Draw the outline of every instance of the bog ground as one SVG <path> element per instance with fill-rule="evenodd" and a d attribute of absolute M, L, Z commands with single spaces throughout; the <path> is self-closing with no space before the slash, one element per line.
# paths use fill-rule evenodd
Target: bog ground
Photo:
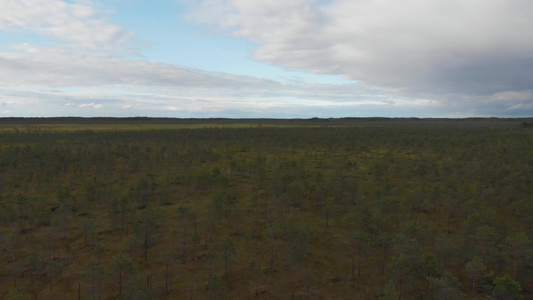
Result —
<path fill-rule="evenodd" d="M 504 299 L 531 298 L 533 289 L 533 255 L 531 239 L 533 232 L 533 130 L 525 126 L 529 120 L 505 119 L 431 120 L 409 119 L 386 119 L 234 120 L 183 120 L 176 122 L 140 119 L 74 122 L 32 119 L 3 119 L 0 134 L 0 299 L 399 299 Z"/>

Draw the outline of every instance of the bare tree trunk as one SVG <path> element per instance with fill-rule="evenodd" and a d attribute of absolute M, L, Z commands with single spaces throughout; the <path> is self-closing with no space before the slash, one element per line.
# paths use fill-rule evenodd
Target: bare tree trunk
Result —
<path fill-rule="evenodd" d="M 169 290 L 168 288 L 169 272 L 169 267 L 167 263 L 166 267 L 165 276 L 165 295 L 168 295 Z"/>
<path fill-rule="evenodd" d="M 145 261 L 147 261 L 148 245 L 148 237 L 146 234 L 144 244 L 144 253 Z"/>
<path fill-rule="evenodd" d="M 473 277 L 472 290 L 472 294 L 475 299 L 476 297 L 476 278 L 474 275 Z"/>
<path fill-rule="evenodd" d="M 351 263 L 352 267 L 352 277 L 356 276 L 355 275 L 355 257 L 356 256 L 352 255 L 352 265 Z"/>
<path fill-rule="evenodd" d="M 122 273 L 119 269 L 119 295 L 121 295 L 122 289 Z"/>
<path fill-rule="evenodd" d="M 270 263 L 270 267 L 271 271 L 273 269 L 274 253 L 274 247 L 272 244 L 271 249 L 271 256 Z"/>

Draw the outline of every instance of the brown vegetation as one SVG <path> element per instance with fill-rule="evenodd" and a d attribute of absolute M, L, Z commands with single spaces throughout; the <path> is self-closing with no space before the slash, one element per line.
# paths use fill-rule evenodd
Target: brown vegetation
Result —
<path fill-rule="evenodd" d="M 532 236 L 533 230 L 532 174 L 533 170 L 533 133 L 518 126 L 462 126 L 460 122 L 449 126 L 432 125 L 284 127 L 249 126 L 93 131 L 78 125 L 65 132 L 38 126 L 6 127 L 0 134 L 0 296 L 4 299 L 223 299 L 379 299 L 461 299 L 489 294 L 499 299 L 512 299 L 532 292 L 533 272 Z"/>

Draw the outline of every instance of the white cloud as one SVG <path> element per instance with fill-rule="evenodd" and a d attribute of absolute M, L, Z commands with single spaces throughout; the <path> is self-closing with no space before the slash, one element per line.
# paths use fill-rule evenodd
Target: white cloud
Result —
<path fill-rule="evenodd" d="M 98 110 L 98 114 L 121 115 L 145 115 L 150 113 L 156 115 L 178 113 L 210 114 L 220 116 L 232 111 L 273 114 L 277 108 L 283 112 L 289 107 L 301 107 L 293 111 L 303 113 L 305 107 L 348 106 L 366 105 L 370 104 L 381 105 L 386 91 L 358 84 L 314 84 L 298 82 L 279 82 L 266 79 L 215 72 L 211 72 L 168 64 L 141 60 L 127 59 L 101 53 L 90 53 L 39 47 L 19 44 L 13 51 L 0 51 L 0 98 L 8 100 L 13 111 L 27 115 L 28 111 L 22 108 L 31 102 L 33 113 L 45 115 L 53 115 L 59 112 L 63 115 L 86 115 L 87 109 Z"/>
<path fill-rule="evenodd" d="M 526 91 L 509 91 L 497 93 L 492 96 L 492 98 L 496 100 L 513 101 L 532 100 L 533 98 L 533 93 L 530 89 Z"/>
<path fill-rule="evenodd" d="M 198 70 L 169 64 L 121 58 L 101 53 L 85 53 L 31 46 L 17 46 L 16 51 L 0 51 L 0 98 L 12 115 L 54 116 L 58 115 L 133 116 L 138 115 L 196 117 L 212 116 L 241 117 L 269 117 L 354 116 L 366 114 L 386 116 L 442 116 L 461 111 L 471 115 L 500 115 L 511 107 L 528 109 L 528 105 L 519 105 L 531 101 L 524 96 L 517 96 L 519 92 L 497 94 L 485 102 L 481 97 L 453 98 L 438 101 L 430 97 L 407 97 L 396 94 L 397 90 L 372 87 L 360 83 L 342 84 L 315 84 L 293 81 L 281 82 L 258 78 Z M 501 106 L 502 97 L 513 98 Z"/>
<path fill-rule="evenodd" d="M 0 85 L 15 86 L 77 87 L 84 86 L 117 85 L 179 86 L 186 87 L 219 86 L 230 88 L 240 89 L 259 84 L 265 88 L 279 85 L 278 83 L 270 80 L 220 73 L 210 72 L 163 63 L 152 62 L 141 60 L 127 59 L 100 53 L 92 53 L 78 52 L 25 45 L 18 45 L 15 51 L 0 51 Z"/>
<path fill-rule="evenodd" d="M 62 90 L 58 95 L 63 95 L 66 88 L 73 94 L 77 89 L 96 92 L 95 98 L 105 94 L 110 98 L 126 94 L 142 95 L 148 98 L 152 95 L 170 95 L 189 98 L 212 95 L 235 99 L 278 99 L 290 97 L 294 99 L 321 100 L 332 102 L 381 102 L 382 94 L 387 94 L 386 90 L 377 89 L 359 84 L 313 84 L 297 82 L 281 82 L 260 78 L 208 71 L 162 63 L 120 58 L 100 53 L 83 53 L 25 45 L 17 47 L 16 51 L 0 51 L 0 86 L 20 89 L 25 88 L 33 89 L 39 87 L 40 92 L 49 92 L 49 89 L 58 88 Z"/>
<path fill-rule="evenodd" d="M 0 3 L 0 31 L 29 31 L 63 41 L 70 42 L 72 46 L 78 47 L 91 50 L 108 50 L 116 48 L 124 48 L 126 43 L 131 40 L 133 34 L 122 28 L 108 22 L 105 17 L 106 13 L 93 7 L 88 4 L 70 3 L 59 0 L 2 0 Z"/>
<path fill-rule="evenodd" d="M 103 107 L 103 105 L 101 104 L 97 104 L 93 102 L 91 103 L 84 103 L 78 106 L 81 108 L 86 108 L 99 109 Z"/>
<path fill-rule="evenodd" d="M 203 0 L 189 2 L 188 20 L 214 25 L 229 31 L 233 35 L 247 38 L 257 45 L 252 57 L 260 61 L 289 68 L 304 69 L 314 73 L 340 74 L 349 79 L 364 81 L 368 84 L 397 89 L 398 93 L 414 96 L 429 95 L 435 98 L 444 99 L 451 95 L 462 97 L 470 95 L 482 95 L 487 96 L 504 91 L 529 89 L 533 84 L 533 33 L 532 2 L 528 0 L 432 0 L 428 1 L 412 0 L 399 1 L 391 0 L 335 0 L 326 5 L 317 0 L 264 1 L 260 0 Z"/>
<path fill-rule="evenodd" d="M 243 0 L 177 0 L 189 4 L 187 18 L 192 21 L 213 25 L 237 37 L 248 39 L 256 45 L 252 58 L 274 65 L 305 70 L 320 74 L 339 74 L 356 81 L 350 84 L 315 84 L 293 81 L 279 81 L 207 71 L 140 59 L 128 59 L 122 56 L 135 35 L 107 19 L 110 13 L 97 8 L 106 1 L 94 0 L 65 1 L 55 0 L 0 0 L 0 32 L 29 32 L 56 39 L 57 43 L 12 45 L 0 48 L 0 95 L 3 110 L 16 115 L 84 115 L 91 114 L 117 116 L 131 115 L 196 116 L 341 116 L 360 115 L 373 111 L 373 115 L 438 116 L 462 113 L 466 115 L 500 115 L 501 111 L 532 113 L 533 53 L 533 21 L 528 14 L 533 5 L 529 0 L 430 0 L 426 1 L 358 0 L 297 0 L 277 1 Z"/>

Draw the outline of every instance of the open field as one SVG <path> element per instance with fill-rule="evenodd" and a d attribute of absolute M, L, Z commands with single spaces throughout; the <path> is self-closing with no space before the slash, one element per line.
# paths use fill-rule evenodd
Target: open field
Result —
<path fill-rule="evenodd" d="M 219 119 L 209 120 L 148 119 L 97 121 L 86 119 L 72 123 L 37 119 L 1 120 L 0 135 L 0 299 L 288 299 L 399 299 L 455 299 L 531 297 L 533 290 L 533 200 L 533 130 L 519 126 L 530 119 L 379 119 L 239 120 Z"/>
<path fill-rule="evenodd" d="M 371 117 L 321 118 L 299 119 L 255 119 L 201 118 L 160 118 L 138 117 L 116 118 L 97 117 L 93 118 L 71 117 L 41 118 L 30 118 L 14 117 L 12 118 L 0 118 L 0 125 L 23 125 L 28 126 L 35 125 L 45 127 L 44 125 L 49 125 L 53 126 L 62 125 L 66 125 L 70 126 L 75 125 L 106 125 L 101 129 L 105 129 L 111 125 L 140 125 L 144 126 L 151 125 L 195 125 L 200 127 L 222 125 L 271 125 L 304 126 L 314 125 L 319 126 L 375 126 L 398 125 L 461 126 L 513 126 L 518 125 L 524 122 L 532 122 L 533 118 L 465 118 L 461 119 L 447 118 L 395 118 Z"/>

